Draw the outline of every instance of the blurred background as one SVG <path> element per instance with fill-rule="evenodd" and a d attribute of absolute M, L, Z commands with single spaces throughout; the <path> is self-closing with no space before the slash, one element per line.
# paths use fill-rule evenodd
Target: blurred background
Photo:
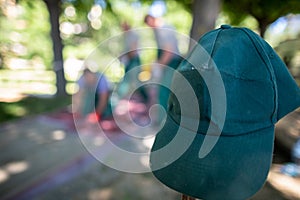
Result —
<path fill-rule="evenodd" d="M 81 156 L 85 152 L 78 142 L 75 134 L 69 134 L 59 120 L 45 117 L 70 108 L 72 95 L 78 91 L 77 81 L 82 72 L 84 61 L 98 45 L 111 37 L 122 33 L 121 22 L 127 22 L 134 28 L 147 27 L 144 23 L 144 16 L 149 13 L 161 17 L 168 23 L 173 25 L 179 33 L 189 36 L 196 41 L 206 32 L 225 24 L 247 27 L 261 35 L 279 54 L 296 80 L 300 85 L 300 2 L 295 0 L 155 0 L 0 0 L 0 146 L 1 150 L 0 161 L 0 199 L 180 199 L 179 194 L 167 188 L 154 179 L 151 174 L 137 175 L 124 174 L 110 169 L 99 163 L 95 164 L 89 157 Z M 296 111 L 282 121 L 277 128 L 274 158 L 274 173 L 270 177 L 266 186 L 254 199 L 300 199 L 300 181 L 298 177 L 282 176 L 278 172 L 278 165 L 291 162 L 290 153 L 300 135 L 300 111 Z M 120 63 L 114 67 L 104 71 L 112 86 L 118 84 L 124 75 L 124 66 Z M 150 51 L 140 53 L 142 64 L 148 64 L 155 60 L 155 52 Z M 103 49 L 99 65 L 104 67 L 111 55 Z M 188 53 L 189 46 L 181 46 L 183 55 Z M 149 41 L 154 36 L 149 32 Z"/>

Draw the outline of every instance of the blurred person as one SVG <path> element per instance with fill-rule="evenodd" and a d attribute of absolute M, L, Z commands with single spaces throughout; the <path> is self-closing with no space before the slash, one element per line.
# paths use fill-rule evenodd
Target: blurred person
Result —
<path fill-rule="evenodd" d="M 300 177 L 300 138 L 298 138 L 292 148 L 291 152 L 291 156 L 292 162 L 290 162 L 282 166 L 281 171 L 282 173 L 292 177 Z"/>
<path fill-rule="evenodd" d="M 120 61 L 124 64 L 125 68 L 126 80 L 128 80 L 129 81 L 125 83 L 130 87 L 132 88 L 136 88 L 138 79 L 138 75 L 140 71 L 141 70 L 135 70 L 128 73 L 130 70 L 136 67 L 140 67 L 141 66 L 141 62 L 140 57 L 138 52 L 139 44 L 139 36 L 136 32 L 136 31 L 132 30 L 130 25 L 126 22 L 121 23 L 122 30 L 124 31 L 124 54 L 120 57 Z M 140 87 L 137 89 L 138 95 L 139 93 L 145 102 L 148 100 L 148 96 L 146 91 L 144 87 Z"/>
<path fill-rule="evenodd" d="M 299 137 L 293 147 L 292 152 L 292 158 L 294 162 L 298 165 L 299 169 L 299 174 L 298 174 L 300 177 L 300 137 Z"/>
<path fill-rule="evenodd" d="M 149 14 L 145 16 L 144 21 L 147 25 L 153 29 L 157 45 L 157 59 L 152 66 L 152 70 L 153 78 L 157 80 L 161 84 L 158 89 L 158 102 L 166 111 L 167 107 L 167 104 L 170 92 L 168 88 L 170 86 L 173 74 L 172 70 L 168 69 L 168 67 L 175 70 L 181 61 L 181 58 L 178 46 L 178 42 L 176 36 L 175 28 L 173 26 L 165 24 L 161 18 L 153 16 Z M 161 118 L 160 113 L 159 114 L 159 118 Z M 163 85 L 167 87 L 163 87 Z M 160 121 L 160 119 L 157 120 Z"/>
<path fill-rule="evenodd" d="M 125 67 L 125 73 L 129 71 L 131 69 L 137 66 L 140 66 L 141 64 L 140 58 L 138 52 L 139 40 L 139 36 L 136 32 L 132 30 L 130 26 L 127 22 L 123 22 L 121 25 L 122 29 L 124 32 L 124 51 L 126 53 L 122 56 L 121 57 L 121 61 L 124 63 Z"/>
<path fill-rule="evenodd" d="M 92 72 L 89 68 L 85 68 L 82 75 L 78 81 L 79 91 L 74 95 L 73 102 L 73 109 L 75 117 L 82 117 L 87 118 L 87 120 L 92 122 L 99 121 L 103 117 L 108 116 L 110 111 L 108 101 L 110 92 L 109 87 L 109 83 L 104 74 Z"/>

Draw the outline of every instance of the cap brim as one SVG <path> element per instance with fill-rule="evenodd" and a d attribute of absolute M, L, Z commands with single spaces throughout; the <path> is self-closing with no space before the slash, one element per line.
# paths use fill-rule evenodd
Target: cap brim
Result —
<path fill-rule="evenodd" d="M 216 137 L 214 136 L 207 136 L 200 133 L 196 134 L 190 130 L 181 127 L 180 131 L 184 131 L 187 136 L 195 134 L 194 140 L 184 153 L 175 161 L 163 168 L 159 168 L 164 159 L 159 154 L 151 153 L 150 160 L 151 166 L 153 173 L 162 183 L 175 190 L 191 196 L 203 199 L 229 199 L 234 200 L 247 199 L 258 191 L 264 183 L 268 174 L 272 159 L 274 136 L 274 125 L 254 132 L 237 136 L 220 136 L 216 144 L 210 153 L 205 157 L 201 159 L 198 156 L 201 147 L 205 137 Z M 172 139 L 176 136 L 179 126 L 169 115 L 163 127 L 157 135 L 151 151 L 153 152 L 162 148 L 169 144 Z M 178 152 L 169 152 L 175 154 Z M 171 151 L 175 151 L 172 147 Z"/>

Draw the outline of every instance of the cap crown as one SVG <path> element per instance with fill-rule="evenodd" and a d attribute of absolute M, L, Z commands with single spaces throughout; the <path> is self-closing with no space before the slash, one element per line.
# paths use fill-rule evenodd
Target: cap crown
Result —
<path fill-rule="evenodd" d="M 175 95 L 171 95 L 169 102 L 170 108 L 169 113 L 178 123 L 181 117 L 185 117 L 200 121 L 198 132 L 205 134 L 210 121 L 222 130 L 222 135 L 236 135 L 247 134 L 260 129 L 272 126 L 280 118 L 300 105 L 300 96 L 299 89 L 290 75 L 283 63 L 270 46 L 256 34 L 248 29 L 244 28 L 231 28 L 227 26 L 205 34 L 199 41 L 198 44 L 188 58 L 178 67 L 178 71 L 188 80 L 194 90 L 197 97 L 201 116 L 193 116 L 192 112 L 193 108 L 189 108 L 191 113 L 182 115 L 178 101 L 176 99 Z M 218 112 L 212 112 L 212 102 L 211 95 L 218 96 L 216 88 L 221 86 L 213 83 L 217 72 L 220 73 L 225 90 L 226 98 L 226 102 L 218 101 L 214 101 L 214 104 L 226 107 L 226 113 L 224 125 L 220 124 L 222 113 Z M 173 81 L 172 89 L 183 96 L 186 90 L 181 87 L 180 79 L 175 75 Z M 288 82 L 283 86 L 289 88 L 290 96 L 293 96 L 289 103 L 283 100 L 283 96 L 286 96 L 284 89 L 281 82 Z M 280 81 L 279 92 L 278 89 L 278 81 Z M 208 77 L 204 81 L 203 76 Z"/>
<path fill-rule="evenodd" d="M 167 119 L 163 127 L 156 136 L 151 152 L 150 158 L 151 168 L 154 174 L 162 183 L 184 194 L 202 199 L 220 199 L 229 198 L 233 200 L 247 199 L 254 194 L 263 186 L 269 171 L 272 159 L 274 139 L 274 124 L 283 116 L 300 106 L 300 90 L 284 64 L 271 47 L 260 37 L 249 29 L 243 28 L 233 28 L 224 25 L 219 29 L 209 32 L 201 38 L 187 59 L 184 60 L 178 68 L 179 73 L 175 73 L 171 88 L 172 94 L 170 95 Z"/>

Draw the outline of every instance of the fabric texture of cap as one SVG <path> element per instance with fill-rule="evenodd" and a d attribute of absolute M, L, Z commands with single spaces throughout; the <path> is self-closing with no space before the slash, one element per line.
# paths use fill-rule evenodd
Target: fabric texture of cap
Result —
<path fill-rule="evenodd" d="M 201 199 L 227 199 L 236 200 L 247 199 L 256 193 L 263 185 L 267 177 L 272 160 L 274 136 L 274 126 L 277 121 L 300 106 L 300 91 L 298 86 L 285 65 L 272 48 L 262 38 L 252 31 L 246 28 L 231 27 L 223 24 L 221 28 L 208 32 L 199 40 L 198 44 L 185 60 L 181 63 L 177 70 L 190 84 L 195 93 L 200 111 L 200 117 L 192 114 L 193 107 L 188 109 L 192 112 L 187 114 L 181 112 L 180 102 L 175 94 L 182 96 L 186 95 L 187 89 L 181 87 L 181 82 L 178 75 L 174 75 L 165 124 L 156 136 L 155 141 L 151 149 L 150 162 L 153 173 L 162 183 L 179 192 Z M 218 106 L 226 106 L 225 120 L 222 124 L 221 118 L 222 114 L 211 110 L 215 101 L 210 97 L 214 91 L 214 84 L 207 84 L 206 74 L 210 74 L 214 71 L 218 71 L 221 76 L 226 96 L 226 102 L 217 102 Z M 167 156 L 154 153 L 162 149 L 171 155 L 176 154 L 176 147 L 168 150 L 168 146 L 177 136 L 179 131 L 183 136 L 177 146 L 188 146 L 173 162 L 166 162 Z M 217 140 L 212 149 L 203 157 L 199 156 L 199 152 L 208 137 Z M 191 123 L 200 123 L 195 130 L 186 124 L 182 123 L 182 118 L 188 118 Z M 208 128 L 212 123 L 216 130 L 220 129 L 220 134 L 214 134 L 212 130 L 208 133 Z M 189 144 L 185 137 L 193 138 Z M 202 47 L 203 51 L 197 51 L 197 49 Z M 191 101 L 188 97 L 185 101 Z M 209 58 L 204 53 L 208 54 Z"/>

